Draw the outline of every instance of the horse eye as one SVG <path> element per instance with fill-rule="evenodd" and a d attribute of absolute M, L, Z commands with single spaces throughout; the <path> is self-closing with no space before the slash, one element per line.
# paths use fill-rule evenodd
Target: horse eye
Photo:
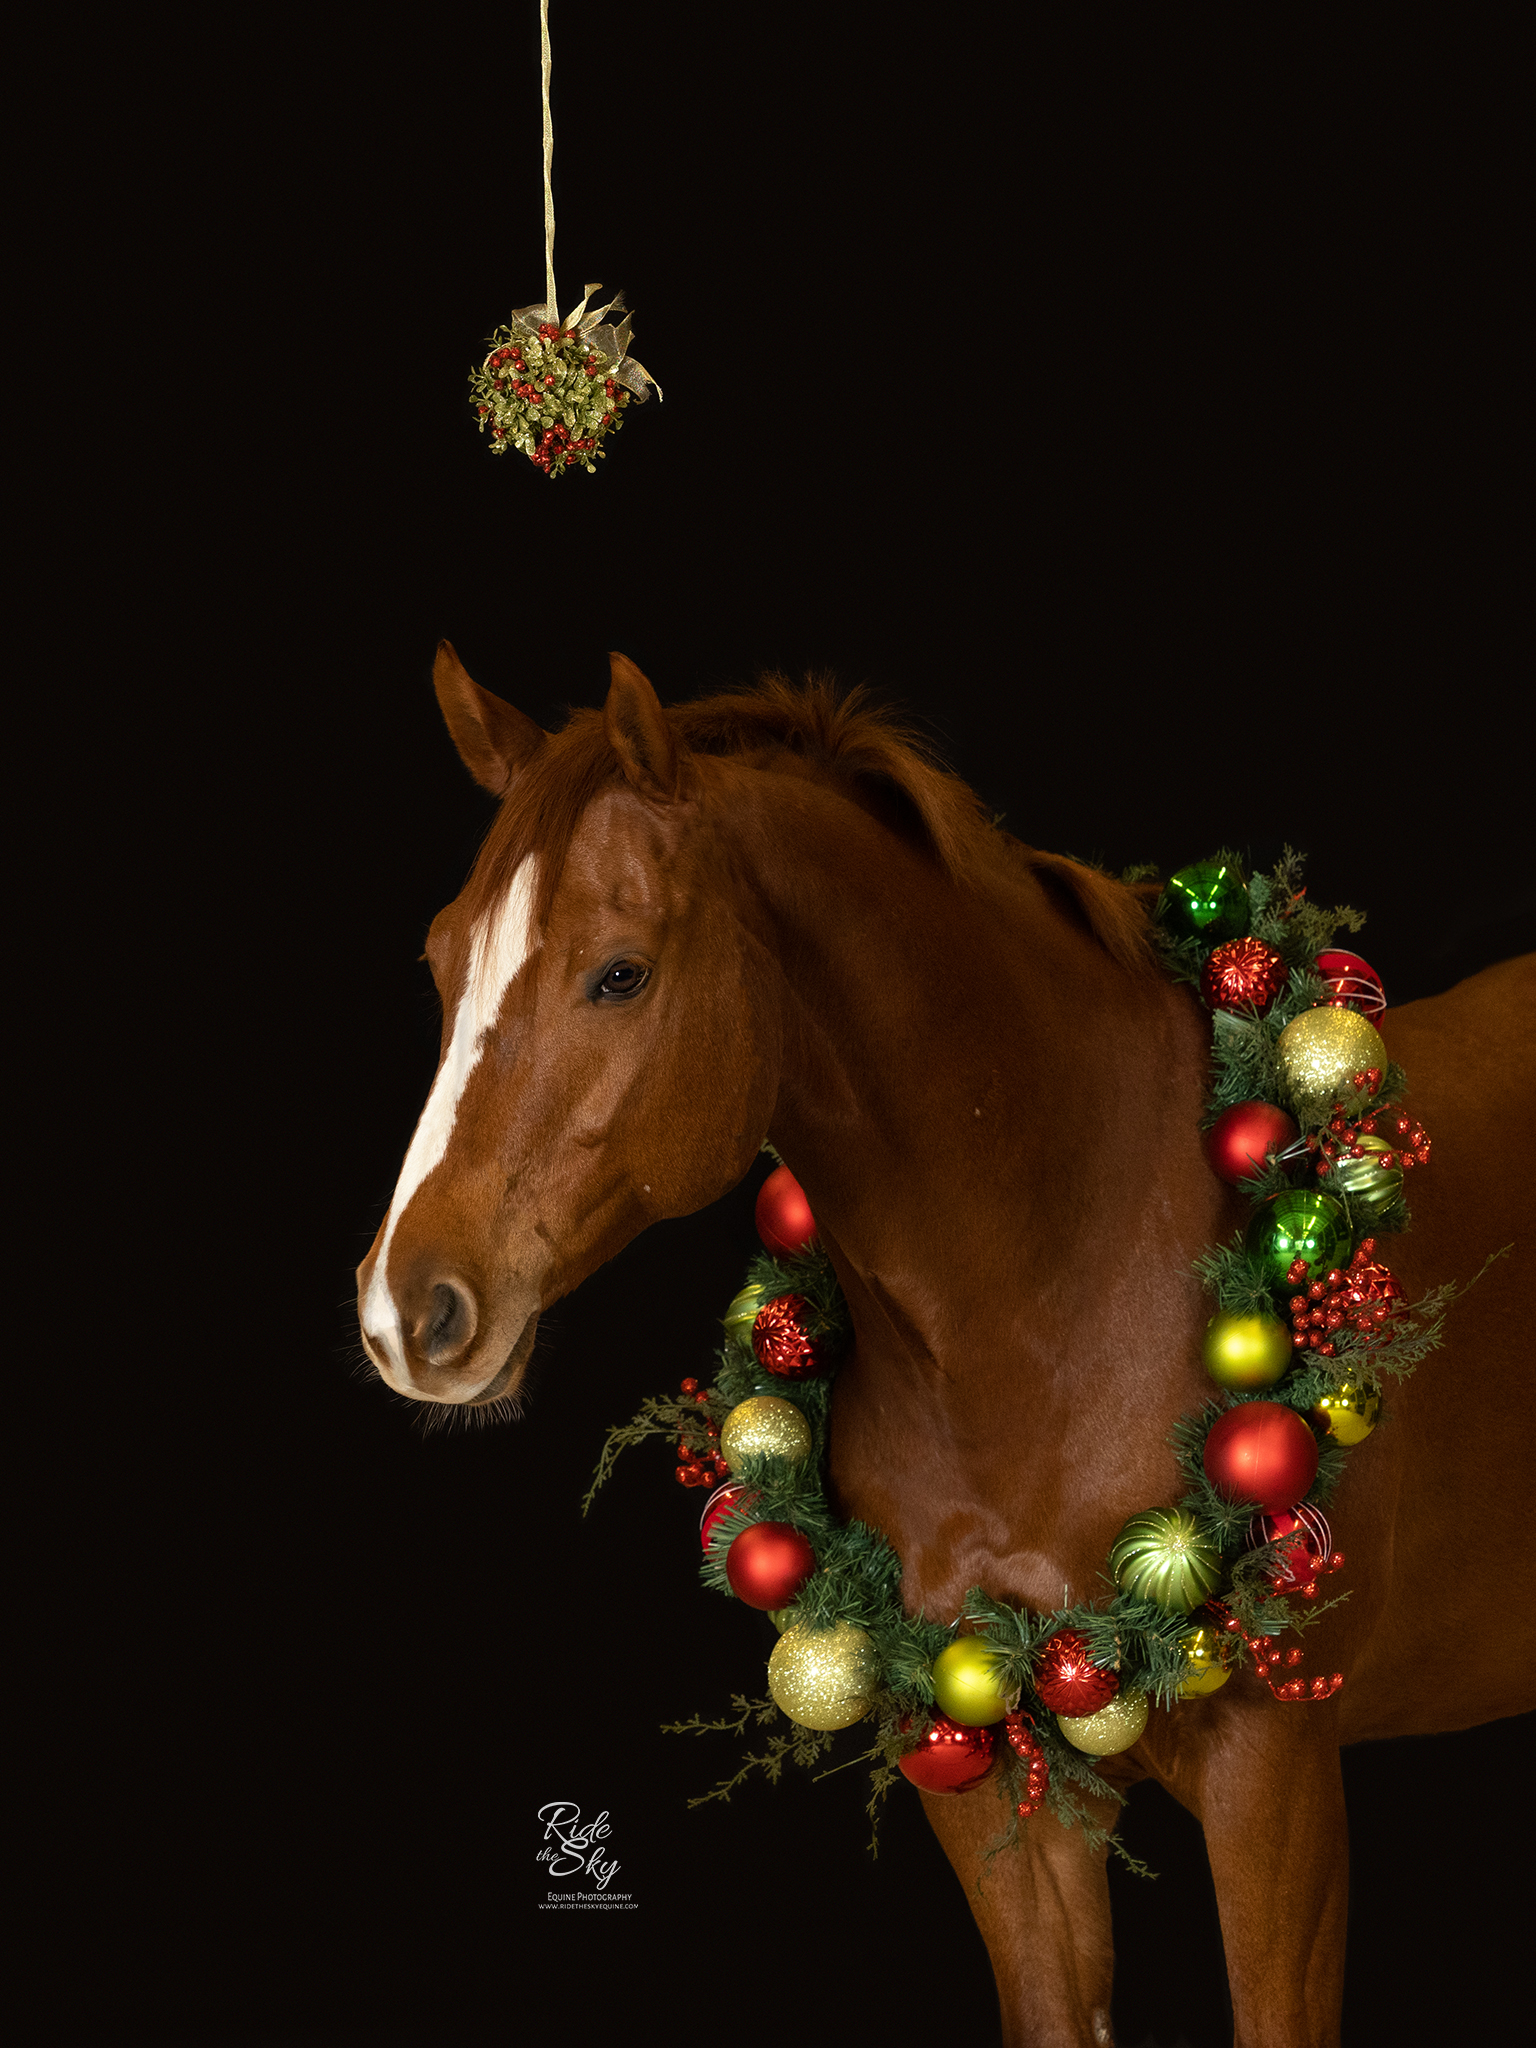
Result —
<path fill-rule="evenodd" d="M 626 999 L 636 994 L 649 978 L 649 970 L 635 962 L 620 959 L 609 966 L 598 985 L 597 996 L 612 999 Z"/>

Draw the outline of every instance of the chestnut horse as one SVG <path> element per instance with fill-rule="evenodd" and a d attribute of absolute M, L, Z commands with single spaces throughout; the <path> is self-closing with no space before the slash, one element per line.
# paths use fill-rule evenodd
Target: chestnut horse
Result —
<path fill-rule="evenodd" d="M 502 804 L 464 892 L 433 921 L 426 949 L 443 1005 L 442 1059 L 383 1226 L 357 1277 L 365 1346 L 385 1382 L 418 1401 L 515 1407 L 540 1314 L 655 1219 L 697 1211 L 739 1182 L 768 1136 L 804 1186 L 851 1311 L 856 1341 L 836 1380 L 829 1477 L 839 1511 L 881 1529 L 902 1557 L 908 1609 L 952 1619 L 971 1585 L 1040 1611 L 1099 1594 L 1108 1545 L 1130 1513 L 1176 1497 L 1169 1427 L 1208 1395 L 1199 1342 L 1209 1307 L 1190 1266 L 1246 1213 L 1201 1152 L 1210 1024 L 1191 990 L 1164 978 L 1151 952 L 1146 896 L 997 832 L 969 791 L 871 710 L 781 682 L 664 710 L 644 676 L 617 655 L 604 711 L 580 711 L 553 737 L 470 680 L 445 642 L 434 672 L 438 699 L 463 761 Z M 1527 1537 L 1517 1409 L 1532 1402 L 1519 1274 L 1532 1181 L 1515 1145 L 1536 1123 L 1528 1051 L 1536 963 L 1527 958 L 1387 1015 L 1381 1029 L 1437 1142 L 1433 1167 L 1414 1184 L 1415 1228 L 1390 1254 L 1413 1299 L 1515 1238 L 1517 1251 L 1451 1312 L 1448 1344 L 1397 1391 L 1330 1508 L 1352 1597 L 1309 1633 L 1308 1668 L 1348 1674 L 1327 1704 L 1280 1704 L 1252 1673 L 1150 1721 L 1142 1740 L 1103 1769 L 1122 1788 L 1150 1773 L 1201 1821 L 1214 1877 L 1239 2044 L 1294 2048 L 1338 2040 L 1348 1880 L 1341 1743 L 1470 1726 L 1536 1703 L 1529 1602 L 1511 1596 Z M 1007 2041 L 1032 2048 L 1109 2042 L 1112 1953 L 1104 1856 L 1044 1815 L 975 1883 L 1001 1814 L 988 1788 L 923 1804 L 975 1910 L 997 1979 Z M 1457 1529 L 1456 1613 L 1500 1615 L 1497 1631 L 1426 1628 L 1422 1606 Z M 1457 1399 L 1458 1372 L 1500 1361 L 1501 1401 Z"/>

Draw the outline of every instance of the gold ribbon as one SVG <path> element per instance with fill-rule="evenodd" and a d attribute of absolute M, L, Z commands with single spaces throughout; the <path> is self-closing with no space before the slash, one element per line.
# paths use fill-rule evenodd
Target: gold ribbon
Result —
<path fill-rule="evenodd" d="M 574 339 L 595 351 L 605 362 L 606 374 L 644 402 L 653 387 L 659 399 L 663 396 L 658 384 L 637 360 L 628 354 L 633 317 L 621 291 L 589 314 L 586 309 L 593 295 L 601 289 L 600 283 L 586 285 L 582 300 L 561 321 L 552 295 L 547 302 L 513 310 L 509 318 L 510 328 L 536 338 L 542 325 L 558 325 L 562 339 Z M 616 326 L 604 324 L 604 317 L 611 312 L 623 312 L 623 318 Z"/>

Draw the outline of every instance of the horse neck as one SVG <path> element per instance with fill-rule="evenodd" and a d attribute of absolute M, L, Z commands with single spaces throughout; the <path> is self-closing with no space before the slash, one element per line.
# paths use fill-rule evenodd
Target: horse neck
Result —
<path fill-rule="evenodd" d="M 764 941 L 777 959 L 785 1054 L 770 1139 L 803 1183 L 860 1320 L 861 1297 L 869 1294 L 912 1358 L 946 1364 L 976 1338 L 977 1319 L 1007 1317 L 1046 1287 L 1059 1321 L 1084 1311 L 1080 1281 L 1101 1276 L 1116 1243 L 1145 1242 L 1150 1208 L 1192 1257 L 1211 1227 L 1211 1179 L 1197 1147 L 1206 1042 L 1193 1003 L 1155 974 L 1129 973 L 1000 845 L 992 873 L 979 887 L 960 886 L 933 861 L 835 793 L 796 782 L 794 800 L 757 807 L 742 825 Z"/>

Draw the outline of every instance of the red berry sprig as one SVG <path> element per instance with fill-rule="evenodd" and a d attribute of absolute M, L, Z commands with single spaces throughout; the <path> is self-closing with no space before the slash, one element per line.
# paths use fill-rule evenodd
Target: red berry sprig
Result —
<path fill-rule="evenodd" d="M 729 1466 L 717 1450 L 700 1452 L 693 1447 L 685 1433 L 679 1437 L 676 1454 L 679 1462 L 675 1474 L 677 1481 L 684 1486 L 715 1486 L 728 1476 Z M 688 1377 L 681 1382 L 681 1392 L 692 1399 L 698 1407 L 707 1409 L 710 1397 L 708 1390 L 701 1388 L 697 1378 Z M 719 1428 L 705 1415 L 704 1424 L 706 1438 L 712 1443 L 718 1442 Z"/>
<path fill-rule="evenodd" d="M 1292 1342 L 1295 1350 L 1312 1349 L 1329 1358 L 1335 1355 L 1334 1335 L 1347 1328 L 1365 1336 L 1380 1335 L 1390 1319 L 1407 1313 L 1404 1287 L 1384 1264 L 1374 1259 L 1375 1238 L 1364 1238 L 1346 1270 L 1335 1269 L 1291 1297 L 1289 1305 L 1293 1328 Z M 1298 1258 L 1286 1272 L 1289 1284 L 1300 1287 L 1309 1269 L 1306 1260 Z"/>
<path fill-rule="evenodd" d="M 1028 1819 L 1045 1805 L 1049 1781 L 1049 1766 L 1045 1751 L 1034 1729 L 1033 1721 L 1027 1713 L 1015 1710 L 1006 1715 L 1004 1724 L 1008 1740 L 1015 1753 L 1027 1766 L 1026 1797 L 1016 1805 L 1019 1819 Z"/>
<path fill-rule="evenodd" d="M 1326 1176 L 1342 1158 L 1364 1158 L 1367 1149 L 1360 1141 L 1362 1137 L 1378 1135 L 1379 1126 L 1385 1125 L 1384 1136 L 1397 1141 L 1396 1147 L 1375 1155 L 1381 1171 L 1399 1168 L 1405 1171 L 1430 1163 L 1431 1142 L 1422 1123 L 1402 1112 L 1392 1113 L 1384 1109 L 1373 1110 L 1353 1121 L 1345 1115 L 1342 1105 L 1335 1102 L 1326 1132 L 1308 1136 L 1307 1145 L 1318 1153 L 1315 1169 L 1320 1178 Z M 1351 1076 L 1352 1086 L 1373 1094 L 1381 1087 L 1381 1069 L 1371 1068 Z"/>
<path fill-rule="evenodd" d="M 1251 1636 L 1238 1618 L 1221 1608 L 1221 1603 L 1211 1605 L 1226 1615 L 1220 1624 L 1227 1632 L 1240 1635 L 1255 1659 L 1255 1673 L 1265 1681 L 1276 1700 L 1287 1702 L 1320 1702 L 1332 1697 L 1344 1684 L 1343 1673 L 1335 1672 L 1326 1676 L 1314 1676 L 1309 1682 L 1299 1677 L 1275 1685 L 1270 1674 L 1281 1667 L 1294 1668 L 1303 1661 L 1304 1651 L 1296 1647 L 1281 1653 L 1274 1645 L 1272 1638 Z"/>

